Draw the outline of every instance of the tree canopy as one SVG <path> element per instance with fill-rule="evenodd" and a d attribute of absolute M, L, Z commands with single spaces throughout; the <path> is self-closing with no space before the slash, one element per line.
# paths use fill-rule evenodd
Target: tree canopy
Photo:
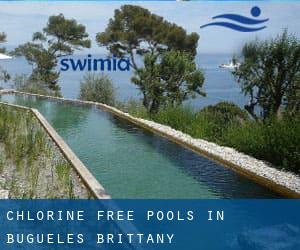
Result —
<path fill-rule="evenodd" d="M 137 85 L 143 94 L 143 102 L 148 111 L 153 112 L 157 112 L 159 107 L 168 104 L 179 104 L 186 99 L 198 93 L 202 93 L 201 89 L 204 79 L 202 72 L 197 70 L 194 60 L 199 37 L 196 33 L 189 34 L 181 27 L 173 23 L 166 21 L 162 17 L 152 13 L 148 10 L 139 6 L 129 5 L 124 5 L 114 11 L 114 17 L 110 19 L 107 27 L 104 32 L 97 33 L 96 40 L 100 46 L 106 46 L 109 51 L 113 54 L 120 57 L 129 56 L 131 65 L 134 70 L 135 75 L 132 79 L 133 83 Z M 142 57 L 141 63 L 136 62 L 138 57 Z"/>
<path fill-rule="evenodd" d="M 6 34 L 2 32 L 0 32 L 0 44 L 5 42 L 6 40 Z M 4 53 L 5 52 L 5 48 L 3 47 L 0 48 L 0 53 Z"/>
<path fill-rule="evenodd" d="M 163 17 L 153 14 L 148 10 L 139 6 L 129 5 L 124 5 L 119 9 L 115 9 L 114 17 L 110 19 L 106 30 L 97 34 L 96 39 L 99 45 L 107 47 L 111 53 L 120 56 L 129 55 L 134 68 L 137 68 L 136 61 L 133 55 L 143 55 L 150 52 L 153 54 L 161 52 L 165 50 L 178 50 L 188 52 L 195 57 L 197 44 L 199 37 L 197 33 L 191 33 L 189 36 L 184 29 L 163 19 Z"/>
<path fill-rule="evenodd" d="M 31 41 L 19 46 L 15 49 L 14 54 L 18 56 L 24 56 L 29 63 L 34 66 L 31 78 L 33 80 L 41 81 L 48 85 L 50 89 L 57 89 L 58 87 L 57 83 L 59 76 L 59 72 L 57 72 L 55 68 L 57 65 L 57 58 L 59 57 L 73 54 L 74 50 L 78 50 L 84 48 L 88 48 L 91 46 L 91 42 L 88 38 L 88 34 L 84 25 L 78 24 L 76 20 L 72 19 L 66 19 L 62 13 L 58 15 L 50 16 L 46 27 L 40 32 L 34 33 Z"/>
<path fill-rule="evenodd" d="M 10 79 L 10 76 L 7 71 L 5 71 L 0 65 L 0 80 L 7 81 Z M 6 34 L 4 32 L 0 32 L 0 44 L 6 42 Z M 0 47 L 0 53 L 5 53 L 5 51 L 6 51 L 4 47 Z"/>
<path fill-rule="evenodd" d="M 298 39 L 290 34 L 286 30 L 274 39 L 267 40 L 261 42 L 257 40 L 246 44 L 243 48 L 242 52 L 243 60 L 240 66 L 234 70 L 233 74 L 237 80 L 241 84 L 242 92 L 250 97 L 249 104 L 244 107 L 255 119 L 259 119 L 256 108 L 260 110 L 260 116 L 264 119 L 268 117 L 275 116 L 280 117 L 283 110 L 290 114 L 294 114 L 299 113 L 300 109 L 300 43 Z"/>
<path fill-rule="evenodd" d="M 159 62 L 157 62 L 156 56 L 151 54 L 145 55 L 144 62 L 144 67 L 137 70 L 132 80 L 140 89 L 144 95 L 143 104 L 150 113 L 155 113 L 162 107 L 172 106 L 173 107 L 179 105 L 184 101 L 195 96 L 196 94 L 205 95 L 205 94 L 202 90 L 202 84 L 204 81 L 204 77 L 202 72 L 196 68 L 196 64 L 192 60 L 190 55 L 179 51 L 167 51 L 162 54 Z"/>

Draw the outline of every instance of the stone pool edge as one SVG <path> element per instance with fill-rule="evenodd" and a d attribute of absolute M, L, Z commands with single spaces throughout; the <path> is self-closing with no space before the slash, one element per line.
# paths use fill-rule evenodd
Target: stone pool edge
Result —
<path fill-rule="evenodd" d="M 214 161 L 221 163 L 223 166 L 228 167 L 240 174 L 270 189 L 290 198 L 300 198 L 300 176 L 288 171 L 280 170 L 273 167 L 270 164 L 240 152 L 232 148 L 223 146 L 201 139 L 195 139 L 189 135 L 165 125 L 144 119 L 137 118 L 114 107 L 104 104 L 95 102 L 55 97 L 23 92 L 14 90 L 0 90 L 0 95 L 12 93 L 28 95 L 51 99 L 55 99 L 71 103 L 77 103 L 93 105 L 109 112 L 117 116 L 133 123 L 138 126 L 164 137 L 193 151 Z"/>
<path fill-rule="evenodd" d="M 62 153 L 65 157 L 67 161 L 69 161 L 73 168 L 79 176 L 84 183 L 86 187 L 92 194 L 96 199 L 110 199 L 111 197 L 106 192 L 104 188 L 96 179 L 90 172 L 87 168 L 79 159 L 62 138 L 58 134 L 52 126 L 48 122 L 44 116 L 37 110 L 35 109 L 22 106 L 0 102 L 2 104 L 12 107 L 25 110 L 32 112 L 35 117 L 45 130 L 46 132 L 57 146 Z M 7 92 L 7 91 L 0 90 L 0 94 L 13 93 L 12 91 Z"/>

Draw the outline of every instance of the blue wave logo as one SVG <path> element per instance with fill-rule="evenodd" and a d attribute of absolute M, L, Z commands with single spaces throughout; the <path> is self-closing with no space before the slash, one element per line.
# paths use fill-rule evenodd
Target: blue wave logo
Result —
<path fill-rule="evenodd" d="M 204 28 L 210 26 L 219 26 L 223 27 L 242 32 L 253 32 L 261 30 L 266 28 L 268 26 L 259 26 L 262 24 L 268 21 L 270 19 L 257 19 L 260 15 L 261 14 L 261 10 L 259 7 L 255 6 L 251 9 L 250 13 L 251 11 L 252 18 L 236 14 L 224 14 L 215 16 L 211 19 L 226 19 L 226 21 L 221 21 L 209 23 L 204 25 L 200 26 L 200 28 Z M 229 22 L 233 21 L 237 23 Z"/>

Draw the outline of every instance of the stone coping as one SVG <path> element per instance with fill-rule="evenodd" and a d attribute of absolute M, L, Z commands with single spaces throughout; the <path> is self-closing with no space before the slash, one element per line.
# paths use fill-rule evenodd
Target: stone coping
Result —
<path fill-rule="evenodd" d="M 33 113 L 33 114 L 37 119 L 51 138 L 58 147 L 65 157 L 71 164 L 82 180 L 85 185 L 95 198 L 100 199 L 109 199 L 111 198 L 106 192 L 104 188 L 90 172 L 87 167 L 83 164 L 71 149 L 57 133 L 54 129 L 48 122 L 46 119 L 38 110 L 16 105 L 0 102 L 0 104 L 9 106 L 20 109 L 27 110 Z M 0 89 L 0 95 L 6 93 L 11 93 L 13 92 L 1 91 Z"/>
<path fill-rule="evenodd" d="M 300 198 L 300 176 L 288 171 L 280 170 L 275 168 L 270 164 L 240 152 L 230 147 L 224 147 L 208 141 L 194 138 L 186 134 L 176 130 L 168 126 L 151 121 L 139 118 L 137 118 L 108 105 L 95 102 L 47 96 L 11 90 L 1 90 L 0 94 L 8 93 L 12 93 L 28 95 L 51 99 L 55 99 L 67 102 L 93 105 L 111 113 L 136 125 L 166 138 L 195 152 L 210 159 L 220 163 L 226 167 L 228 167 L 242 175 L 272 190 L 290 198 Z"/>

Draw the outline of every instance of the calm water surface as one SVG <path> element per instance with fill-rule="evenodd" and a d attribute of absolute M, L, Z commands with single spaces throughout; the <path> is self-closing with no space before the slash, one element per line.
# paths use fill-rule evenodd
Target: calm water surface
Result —
<path fill-rule="evenodd" d="M 180 146 L 126 122 L 108 113 L 95 108 L 66 104 L 61 102 L 26 96 L 16 95 L 2 95 L 1 101 L 37 108 L 47 119 L 110 194 L 115 198 L 272 198 L 278 196 L 265 188 L 212 161 L 198 155 Z"/>

